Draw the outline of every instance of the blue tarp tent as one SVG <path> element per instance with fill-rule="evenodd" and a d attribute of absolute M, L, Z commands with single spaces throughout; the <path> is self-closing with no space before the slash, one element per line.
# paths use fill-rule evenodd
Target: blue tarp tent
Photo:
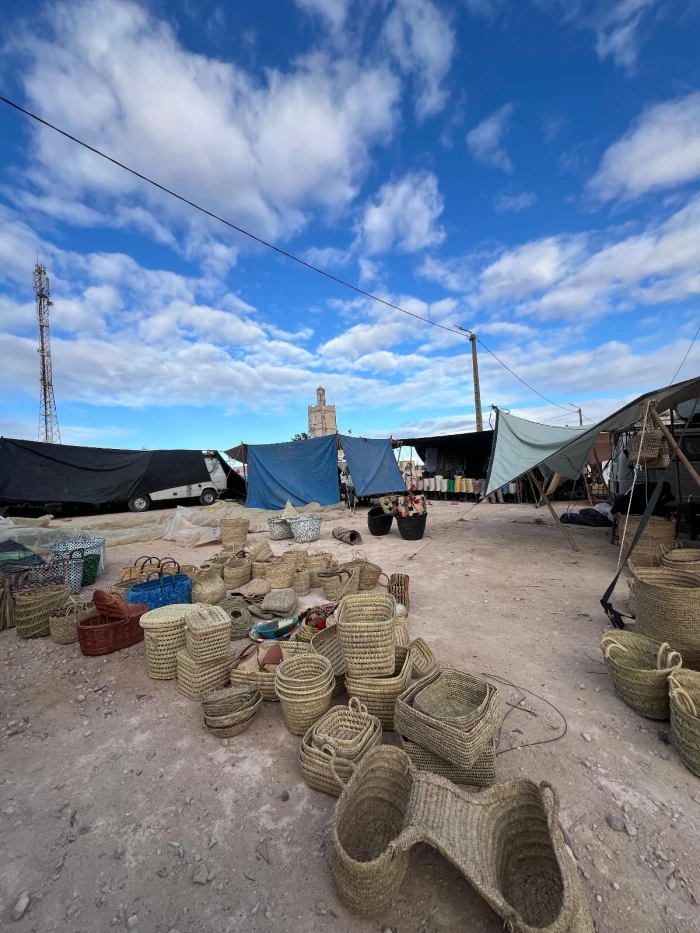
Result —
<path fill-rule="evenodd" d="M 331 505 L 340 501 L 337 461 L 336 435 L 284 443 L 247 446 L 248 486 L 247 508 L 283 509 L 288 499 L 295 506 L 303 506 L 314 501 L 322 505 Z"/>
<path fill-rule="evenodd" d="M 368 439 L 342 435 L 340 439 L 357 496 L 369 496 L 405 490 L 405 485 L 399 469 L 389 439 Z"/>

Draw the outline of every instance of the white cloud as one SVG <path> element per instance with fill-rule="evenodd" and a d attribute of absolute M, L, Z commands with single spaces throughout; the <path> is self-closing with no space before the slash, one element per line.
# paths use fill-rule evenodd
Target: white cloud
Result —
<path fill-rule="evenodd" d="M 396 0 L 394 7 L 384 23 L 383 32 L 390 50 L 402 71 L 413 76 L 415 91 L 415 112 L 419 121 L 435 115 L 444 108 L 448 95 L 442 84 L 450 69 L 452 60 L 456 52 L 455 36 L 447 18 L 437 5 L 430 0 Z"/>
<path fill-rule="evenodd" d="M 349 251 L 340 249 L 333 247 L 312 247 L 301 254 L 302 258 L 311 264 L 323 268 L 333 268 L 347 266 L 351 259 L 351 254 Z"/>
<path fill-rule="evenodd" d="M 516 195 L 511 195 L 501 192 L 494 199 L 494 207 L 497 212 L 519 212 L 535 204 L 537 200 L 537 195 L 533 192 L 522 192 Z"/>
<path fill-rule="evenodd" d="M 515 322 L 494 320 L 478 324 L 478 333 L 488 333 L 500 336 L 515 337 L 536 337 L 537 331 L 530 326 Z"/>
<path fill-rule="evenodd" d="M 461 259 L 440 259 L 430 255 L 425 257 L 423 261 L 416 271 L 416 275 L 438 283 L 450 291 L 464 292 L 469 291 L 476 285 L 477 277 L 474 267 L 477 262 L 471 258 Z"/>
<path fill-rule="evenodd" d="M 563 115 L 554 114 L 548 115 L 542 118 L 542 128 L 544 141 L 549 144 L 561 131 L 567 125 L 567 120 Z"/>
<path fill-rule="evenodd" d="M 618 197 L 635 197 L 650 191 L 666 189 L 685 184 L 700 177 L 700 92 L 695 92 L 682 98 L 661 103 L 647 109 L 624 136 L 605 152 L 598 170 L 588 184 L 589 191 L 602 201 Z"/>
<path fill-rule="evenodd" d="M 360 283 L 364 285 L 375 284 L 381 281 L 382 271 L 383 267 L 381 262 L 377 260 L 373 260 L 366 257 L 359 257 L 358 260 Z"/>
<path fill-rule="evenodd" d="M 491 19 L 495 17 L 506 5 L 509 0 L 466 0 L 466 7 L 471 14 L 475 16 L 480 16 Z"/>
<path fill-rule="evenodd" d="M 584 243 L 582 237 L 548 237 L 504 252 L 497 260 L 486 267 L 480 275 L 480 294 L 483 299 L 491 301 L 509 297 L 519 297 L 548 288 L 558 282 L 581 254 Z"/>
<path fill-rule="evenodd" d="M 658 5 L 659 0 L 618 0 L 600 19 L 596 28 L 596 50 L 600 59 L 612 58 L 615 64 L 628 70 L 632 69 L 636 63 L 640 47 L 643 41 L 642 30 L 644 18 Z"/>
<path fill-rule="evenodd" d="M 347 17 L 349 4 L 348 0 L 295 0 L 298 6 L 307 13 L 324 18 L 332 30 L 337 31 L 341 29 L 345 23 Z"/>
<path fill-rule="evenodd" d="M 439 190 L 436 176 L 431 172 L 409 172 L 397 181 L 388 182 L 382 185 L 374 199 L 366 205 L 358 230 L 359 241 L 365 253 L 372 254 L 386 252 L 394 248 L 401 252 L 412 252 L 441 243 L 445 237 L 445 231 L 437 224 L 444 207 L 444 202 Z"/>
<path fill-rule="evenodd" d="M 513 172 L 513 166 L 506 150 L 502 143 L 502 139 L 507 130 L 510 119 L 514 111 L 514 105 L 508 102 L 480 123 L 466 135 L 467 145 L 472 155 L 477 162 L 501 169 L 509 174 Z"/>

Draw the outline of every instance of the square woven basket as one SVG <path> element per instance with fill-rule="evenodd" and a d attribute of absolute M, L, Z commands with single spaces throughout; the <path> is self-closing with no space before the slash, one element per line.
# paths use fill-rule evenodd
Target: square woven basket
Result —
<path fill-rule="evenodd" d="M 199 700 L 213 691 L 228 685 L 230 681 L 230 670 L 234 655 L 234 650 L 231 646 L 219 659 L 207 664 L 196 663 L 185 648 L 177 653 L 177 666 L 178 686 L 181 693 L 190 699 Z"/>
<path fill-rule="evenodd" d="M 189 654 L 195 662 L 202 664 L 214 662 L 222 657 L 227 650 L 231 639 L 231 617 L 221 606 L 213 605 L 196 604 L 190 608 L 186 615 L 186 646 Z"/>

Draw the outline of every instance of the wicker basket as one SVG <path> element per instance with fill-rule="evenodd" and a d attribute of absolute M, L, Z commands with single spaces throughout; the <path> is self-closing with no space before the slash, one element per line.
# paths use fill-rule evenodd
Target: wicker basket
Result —
<path fill-rule="evenodd" d="M 265 579 L 269 562 L 270 561 L 262 561 L 252 560 L 251 567 L 251 580 L 260 579 Z"/>
<path fill-rule="evenodd" d="M 320 571 L 317 575 L 319 582 L 323 589 L 325 598 L 331 601 L 339 602 L 345 596 L 357 594 L 359 587 L 359 569 L 338 568 L 327 571 Z"/>
<path fill-rule="evenodd" d="M 132 565 L 121 568 L 120 581 L 126 581 L 141 582 L 145 581 L 151 572 L 157 572 L 159 568 L 159 560 L 157 557 L 141 556 Z"/>
<path fill-rule="evenodd" d="M 420 637 L 415 639 L 410 643 L 409 648 L 411 654 L 412 666 L 412 678 L 417 679 L 425 677 L 433 672 L 437 666 L 437 662 L 434 653 L 426 641 Z"/>
<path fill-rule="evenodd" d="M 405 612 L 405 608 L 400 604 L 396 604 L 395 627 L 395 636 L 397 645 L 403 647 L 408 647 L 410 642 L 410 637 Z"/>
<path fill-rule="evenodd" d="M 203 603 L 216 606 L 226 595 L 227 586 L 222 578 L 220 568 L 216 565 L 205 563 L 195 572 L 191 595 L 192 603 Z"/>
<path fill-rule="evenodd" d="M 682 670 L 673 672 L 669 679 L 670 693 L 670 716 L 674 743 L 685 765 L 700 778 L 700 673 Z"/>
<path fill-rule="evenodd" d="M 252 561 L 256 561 L 263 562 L 268 560 L 273 557 L 273 553 L 268 541 L 262 541 L 250 547 L 250 556 Z"/>
<path fill-rule="evenodd" d="M 269 538 L 276 541 L 283 540 L 292 539 L 293 535 L 289 523 L 286 519 L 277 517 L 268 519 Z"/>
<path fill-rule="evenodd" d="M 662 546 L 660 550 L 660 562 L 662 566 L 671 569 L 680 570 L 692 573 L 700 573 L 700 549 L 677 546 L 673 549 L 669 549 Z"/>
<path fill-rule="evenodd" d="M 86 554 L 83 560 L 81 587 L 93 586 L 96 582 L 100 573 L 100 562 L 101 558 L 99 553 L 93 554 Z"/>
<path fill-rule="evenodd" d="M 385 513 L 381 506 L 375 506 L 368 511 L 367 516 L 368 529 L 373 536 L 383 536 L 390 533 L 393 520 L 393 514 L 389 513 Z"/>
<path fill-rule="evenodd" d="M 224 583 L 227 587 L 236 588 L 250 581 L 252 570 L 252 563 L 249 556 L 240 558 L 238 557 L 231 558 L 223 566 L 223 570 L 222 575 Z"/>
<path fill-rule="evenodd" d="M 606 667 L 613 681 L 617 693 L 631 707 L 642 716 L 657 720 L 667 720 L 670 714 L 668 681 L 669 675 L 680 669 L 683 659 L 665 643 L 660 644 L 644 636 L 625 631 L 612 630 L 605 633 L 601 641 Z"/>
<path fill-rule="evenodd" d="M 70 594 L 70 587 L 66 584 L 50 584 L 41 586 L 20 587 L 12 592 L 16 633 L 20 637 L 26 639 L 50 636 L 50 615 L 56 607 L 65 603 Z"/>
<path fill-rule="evenodd" d="M 365 591 L 374 589 L 377 585 L 382 571 L 380 566 L 371 562 L 363 555 L 358 555 L 349 562 L 341 564 L 341 568 L 353 569 L 357 568 L 359 572 L 358 591 Z"/>
<path fill-rule="evenodd" d="M 670 521 L 658 516 L 651 516 L 632 554 L 631 561 L 639 567 L 658 567 L 660 563 L 660 547 L 671 548 L 675 544 L 676 527 L 675 521 Z M 626 554 L 640 524 L 641 516 L 629 516 L 619 515 L 618 520 L 618 529 L 622 539 L 622 555 Z"/>
<path fill-rule="evenodd" d="M 326 657 L 309 652 L 299 656 L 284 660 L 278 665 L 275 680 L 275 691 L 280 701 L 287 728 L 294 734 L 303 735 L 328 709 L 335 684 L 331 663 Z"/>
<path fill-rule="evenodd" d="M 384 594 L 369 594 L 365 593 L 343 597 L 337 611 L 337 627 L 347 666 L 348 678 L 369 677 L 386 677 L 394 672 L 396 639 L 394 615 L 396 606 L 394 597 Z"/>
<path fill-rule="evenodd" d="M 231 599 L 222 601 L 221 607 L 227 612 L 231 620 L 231 641 L 242 639 L 247 637 L 254 623 L 252 617 L 243 599 L 239 604 L 226 605 L 233 603 L 234 598 L 229 598 Z"/>
<path fill-rule="evenodd" d="M 322 520 L 322 515 L 303 513 L 297 517 L 289 519 L 288 523 L 295 541 L 302 543 L 311 543 L 319 539 Z"/>
<path fill-rule="evenodd" d="M 296 570 L 304 566 L 303 562 L 307 551 L 301 548 L 290 548 L 281 555 L 281 559 L 283 562 L 291 564 L 294 568 Z"/>
<path fill-rule="evenodd" d="M 379 585 L 386 587 L 388 594 L 394 596 L 396 603 L 404 606 L 408 617 L 410 608 L 409 589 L 409 576 L 406 574 L 396 573 L 388 576 L 385 574 L 380 574 L 388 579 L 386 584 L 380 583 Z"/>
<path fill-rule="evenodd" d="M 397 515 L 396 521 L 401 537 L 405 540 L 419 540 L 423 538 L 425 531 L 427 519 L 427 511 L 421 514 L 403 517 Z"/>
<path fill-rule="evenodd" d="M 302 565 L 310 570 L 311 576 L 310 585 L 312 589 L 321 588 L 322 582 L 319 578 L 319 573 L 331 570 L 337 567 L 337 562 L 330 553 L 324 552 L 317 552 L 315 553 L 306 553 L 303 558 Z"/>
<path fill-rule="evenodd" d="M 696 669 L 700 668 L 700 575 L 664 568 L 654 569 L 636 569 L 633 589 L 636 618 L 636 631 L 658 642 L 668 642 L 672 649 L 681 654 L 684 666 Z"/>
<path fill-rule="evenodd" d="M 82 618 L 77 627 L 80 646 L 82 654 L 88 656 L 97 656 L 114 652 L 136 644 L 144 639 L 144 633 L 139 623 L 142 616 L 149 608 L 144 604 L 130 604 L 128 608 L 128 614 L 123 618 L 108 617 L 98 612 Z"/>
<path fill-rule="evenodd" d="M 161 680 L 174 679 L 177 675 L 177 652 L 185 646 L 186 640 L 185 630 L 186 614 L 192 608 L 191 604 L 174 604 L 144 613 L 140 620 L 140 626 L 144 630 L 145 646 L 148 674 L 152 679 Z"/>
<path fill-rule="evenodd" d="M 300 567 L 294 570 L 294 573 L 292 585 L 297 596 L 302 597 L 307 595 L 310 593 L 311 585 L 311 572 L 306 568 Z"/>
<path fill-rule="evenodd" d="M 233 662 L 230 672 L 231 685 L 253 686 L 260 690 L 264 700 L 275 702 L 279 700 L 275 690 L 276 665 L 268 664 L 260 656 L 260 649 L 267 646 L 250 646 L 256 650 L 252 655 L 241 656 Z M 279 645 L 284 660 L 300 653 L 309 652 L 309 643 L 300 642 L 287 642 Z"/>
<path fill-rule="evenodd" d="M 352 699 L 349 707 L 335 707 L 323 716 L 305 735 L 301 743 L 300 760 L 302 775 L 306 783 L 312 788 L 338 797 L 344 784 L 349 779 L 355 766 L 370 749 L 381 743 L 383 729 L 378 719 L 370 715 Z"/>
<path fill-rule="evenodd" d="M 231 639 L 231 617 L 222 607 L 212 605 L 196 604 L 189 607 L 186 616 L 186 643 L 187 651 L 192 660 L 198 664 L 214 663 L 227 654 Z"/>
<path fill-rule="evenodd" d="M 352 697 L 356 697 L 367 709 L 370 714 L 376 716 L 386 730 L 394 730 L 394 717 L 396 700 L 406 689 L 410 680 L 412 663 L 408 648 L 396 647 L 394 668 L 390 676 L 378 677 L 352 677 L 348 671 L 346 675 L 346 691 Z"/>
<path fill-rule="evenodd" d="M 77 624 L 84 618 L 94 613 L 94 605 L 86 600 L 75 596 L 70 596 L 67 602 L 53 610 L 49 620 L 50 634 L 52 642 L 63 645 L 78 642 Z"/>
<path fill-rule="evenodd" d="M 646 470 L 657 469 L 665 469 L 670 465 L 671 459 L 670 450 L 667 439 L 663 436 L 660 441 L 658 454 L 656 458 L 646 461 Z"/>
<path fill-rule="evenodd" d="M 242 733 L 249 727 L 262 702 L 262 696 L 257 689 L 245 687 L 228 687 L 212 692 L 203 698 L 202 703 L 205 724 L 211 733 L 218 738 L 229 738 Z"/>
<path fill-rule="evenodd" d="M 220 521 L 221 541 L 223 548 L 237 551 L 244 547 L 249 531 L 249 520 L 225 515 Z"/>
<path fill-rule="evenodd" d="M 456 784 L 472 785 L 484 787 L 494 785 L 496 778 L 496 742 L 492 742 L 470 768 L 465 768 L 455 765 L 418 744 L 402 737 L 402 746 L 416 768 L 420 771 L 427 771 L 444 777 Z"/>
<path fill-rule="evenodd" d="M 643 465 L 656 460 L 659 456 L 661 441 L 663 437 L 662 431 L 650 423 L 646 423 L 643 433 L 643 437 L 641 432 L 630 437 L 627 444 L 627 455 L 629 460 L 634 463 L 638 462 Z"/>
<path fill-rule="evenodd" d="M 197 663 L 189 654 L 186 649 L 181 649 L 177 654 L 177 667 L 178 687 L 181 693 L 192 700 L 200 700 L 205 696 L 213 691 L 228 685 L 230 680 L 230 669 L 234 654 L 233 648 L 229 647 L 217 660 L 206 664 Z"/>
<path fill-rule="evenodd" d="M 497 734 L 502 719 L 500 699 L 495 687 L 466 673 L 449 669 L 439 669 L 403 692 L 396 701 L 395 716 L 396 732 L 462 768 L 471 768 Z M 427 694 L 422 697 L 422 709 L 416 709 L 416 700 L 427 690 Z"/>
<path fill-rule="evenodd" d="M 276 558 L 267 563 L 265 578 L 273 589 L 280 589 L 292 587 L 294 580 L 295 569 L 291 563 L 285 562 L 280 558 Z"/>
<path fill-rule="evenodd" d="M 336 625 L 332 625 L 314 634 L 311 639 L 311 649 L 315 652 L 328 658 L 331 662 L 336 683 L 333 696 L 341 695 L 346 689 L 345 683 L 347 667 Z"/>

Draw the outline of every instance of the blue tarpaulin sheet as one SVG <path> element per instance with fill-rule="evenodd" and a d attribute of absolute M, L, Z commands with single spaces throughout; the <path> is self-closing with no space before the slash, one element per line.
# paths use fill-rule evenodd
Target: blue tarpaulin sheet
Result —
<path fill-rule="evenodd" d="M 337 459 L 336 435 L 275 444 L 247 445 L 248 467 L 248 487 L 247 508 L 283 509 L 288 499 L 294 506 L 302 506 L 314 502 L 324 505 L 331 505 L 340 501 Z"/>
<path fill-rule="evenodd" d="M 389 440 L 383 439 L 367 439 L 349 436 L 342 436 L 340 438 L 357 496 L 369 496 L 401 491 L 406 488 Z"/>

